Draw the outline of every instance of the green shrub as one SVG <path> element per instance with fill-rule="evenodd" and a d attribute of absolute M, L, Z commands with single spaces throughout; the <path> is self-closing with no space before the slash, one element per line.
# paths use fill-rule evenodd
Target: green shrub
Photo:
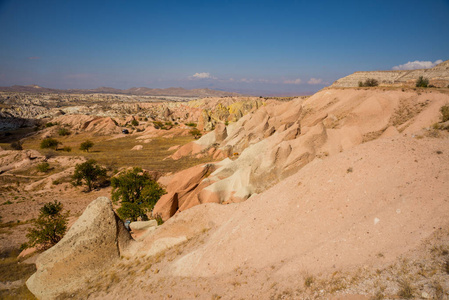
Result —
<path fill-rule="evenodd" d="M 196 139 L 200 138 L 202 135 L 201 131 L 199 129 L 195 128 L 189 131 L 189 133 Z"/>
<path fill-rule="evenodd" d="M 139 124 L 140 123 L 136 120 L 134 118 L 131 122 L 131 125 L 134 126 L 138 126 Z"/>
<path fill-rule="evenodd" d="M 62 151 L 69 152 L 71 152 L 72 148 L 68 146 L 64 146 L 62 149 Z"/>
<path fill-rule="evenodd" d="M 40 147 L 42 149 L 50 148 L 56 150 L 59 144 L 61 144 L 60 142 L 55 139 L 51 138 L 46 138 L 41 142 Z"/>
<path fill-rule="evenodd" d="M 444 122 L 449 121 L 449 105 L 445 105 L 440 108 L 440 111 L 442 115 L 442 122 Z"/>
<path fill-rule="evenodd" d="M 50 127 L 57 125 L 57 123 L 56 123 L 49 122 L 45 124 L 45 127 L 49 128 Z"/>
<path fill-rule="evenodd" d="M 191 123 L 185 123 L 186 126 L 193 127 L 197 127 L 197 124 L 195 123 L 189 122 Z"/>
<path fill-rule="evenodd" d="M 47 249 L 51 247 L 61 240 L 67 229 L 67 227 L 69 212 L 62 213 L 63 205 L 55 200 L 52 204 L 51 202 L 45 204 L 40 210 L 39 217 L 34 222 L 33 227 L 29 229 L 27 236 L 28 242 L 22 245 L 22 248 L 28 248 L 36 246 L 42 249 Z"/>
<path fill-rule="evenodd" d="M 165 126 L 162 122 L 158 121 L 153 121 L 154 127 L 157 129 L 165 129 Z"/>
<path fill-rule="evenodd" d="M 379 85 L 378 80 L 371 78 L 367 78 L 369 79 L 366 79 L 364 83 L 361 80 L 359 83 L 359 87 L 374 87 Z"/>
<path fill-rule="evenodd" d="M 23 142 L 21 141 L 15 141 L 17 142 L 12 142 L 10 145 L 12 149 L 17 150 L 23 150 Z"/>
<path fill-rule="evenodd" d="M 154 217 L 154 218 L 157 222 L 158 226 L 162 225 L 164 222 L 161 215 L 160 214 L 156 214 Z"/>
<path fill-rule="evenodd" d="M 95 160 L 91 159 L 86 162 L 81 164 L 77 164 L 75 167 L 75 171 L 72 177 L 73 181 L 72 184 L 75 186 L 80 186 L 84 182 L 87 187 L 87 192 L 89 192 L 98 184 L 105 181 L 106 175 L 106 169 L 98 165 Z"/>
<path fill-rule="evenodd" d="M 428 79 L 423 77 L 424 76 L 420 76 L 418 80 L 416 82 L 416 87 L 428 87 L 429 83 L 429 80 Z"/>
<path fill-rule="evenodd" d="M 88 140 L 84 141 L 86 142 L 81 143 L 80 147 L 79 149 L 86 152 L 89 152 L 89 149 L 93 147 L 94 145 L 94 143 L 92 141 Z"/>
<path fill-rule="evenodd" d="M 130 219 L 134 221 L 139 217 L 146 219 L 146 213 L 151 210 L 162 195 L 166 193 L 164 189 L 154 180 L 151 177 L 148 173 L 144 172 L 141 168 L 136 167 L 118 176 L 111 179 L 112 193 L 111 197 L 115 203 L 120 201 L 121 206 L 117 211 L 118 215 L 123 219 Z"/>
<path fill-rule="evenodd" d="M 36 167 L 39 172 L 41 172 L 45 173 L 49 171 L 49 168 L 50 166 L 48 162 L 44 162 L 39 164 L 38 163 L 37 167 Z"/>
<path fill-rule="evenodd" d="M 60 128 L 58 131 L 59 136 L 66 136 L 71 134 L 71 133 L 68 129 L 64 128 Z"/>

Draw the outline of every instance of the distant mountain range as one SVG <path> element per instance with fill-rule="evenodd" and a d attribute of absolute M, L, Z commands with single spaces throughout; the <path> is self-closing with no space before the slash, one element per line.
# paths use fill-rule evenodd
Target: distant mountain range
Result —
<path fill-rule="evenodd" d="M 135 87 L 124 90 L 107 87 L 101 87 L 94 89 L 70 89 L 66 90 L 46 88 L 35 85 L 28 85 L 24 86 L 20 85 L 16 85 L 8 87 L 0 87 L 0 91 L 15 92 L 42 93 L 59 93 L 88 94 L 93 93 L 116 94 L 151 96 L 167 96 L 190 97 L 211 97 L 234 96 L 241 96 L 237 93 L 215 90 L 206 88 L 202 89 L 194 89 L 174 88 L 174 87 L 162 89 L 155 89 L 144 87 Z"/>

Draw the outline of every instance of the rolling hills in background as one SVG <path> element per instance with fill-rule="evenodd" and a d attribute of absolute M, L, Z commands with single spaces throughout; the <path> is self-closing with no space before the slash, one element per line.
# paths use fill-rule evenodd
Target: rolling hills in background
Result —
<path fill-rule="evenodd" d="M 233 96 L 237 96 L 241 95 L 237 93 L 215 90 L 206 88 L 202 89 L 186 89 L 178 87 L 178 88 L 173 87 L 162 89 L 155 88 L 155 89 L 144 87 L 135 87 L 124 90 L 107 87 L 101 87 L 94 89 L 67 89 L 69 90 L 47 88 L 36 85 L 28 85 L 24 86 L 20 85 L 15 85 L 8 87 L 0 87 L 0 91 L 9 92 L 18 92 L 41 93 L 63 93 L 86 94 L 96 93 L 117 94 L 135 95 L 154 96 L 170 96 L 193 97 L 212 97 Z"/>

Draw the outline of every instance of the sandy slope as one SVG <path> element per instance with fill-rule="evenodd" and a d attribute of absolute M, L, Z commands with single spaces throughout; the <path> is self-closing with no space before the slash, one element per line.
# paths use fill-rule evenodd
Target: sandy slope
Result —
<path fill-rule="evenodd" d="M 230 207 L 230 216 L 211 237 L 206 244 L 174 264 L 173 273 L 178 275 L 205 276 L 228 272 L 243 264 L 256 268 L 262 268 L 282 260 L 290 262 L 279 272 L 287 274 L 305 270 L 312 272 L 325 271 L 333 267 L 342 268 L 373 262 L 374 256 L 381 251 L 388 261 L 418 244 L 438 227 L 447 222 L 449 215 L 449 196 L 447 188 L 449 181 L 449 152 L 437 154 L 438 150 L 446 150 L 449 144 L 447 140 L 419 140 L 408 138 L 396 138 L 392 140 L 384 139 L 362 145 L 348 152 L 323 160 L 316 160 L 294 175 L 262 194 L 253 197 L 236 207 Z"/>
<path fill-rule="evenodd" d="M 267 299 L 271 296 L 300 299 L 304 297 L 330 297 L 331 282 L 324 283 L 319 292 L 304 289 L 304 281 L 307 274 L 323 278 L 334 278 L 335 274 L 352 274 L 362 267 L 368 272 L 387 267 L 399 261 L 400 255 L 407 255 L 411 250 L 418 251 L 418 257 L 425 256 L 425 250 L 419 250 L 434 233 L 442 229 L 449 234 L 449 193 L 447 187 L 449 180 L 449 140 L 432 138 L 417 139 L 409 136 L 398 136 L 393 138 L 375 140 L 358 146 L 348 151 L 310 163 L 300 171 L 261 194 L 252 197 L 245 202 L 223 206 L 215 204 L 200 205 L 178 214 L 157 230 L 153 236 L 142 242 L 142 247 L 130 261 L 123 264 L 129 267 L 114 267 L 110 271 L 124 279 L 102 292 L 91 290 L 93 297 L 124 298 L 161 298 L 189 299 L 193 298 L 210 299 L 218 295 L 225 299 Z M 159 238 L 187 236 L 189 242 L 159 255 L 158 262 L 144 257 Z M 349 284 L 349 275 L 344 275 L 345 288 L 339 292 L 354 294 L 350 289 L 358 284 L 357 280 Z M 397 277 L 385 282 L 393 294 L 398 288 Z M 362 292 L 373 295 L 376 291 L 372 288 Z M 449 289 L 449 279 L 443 282 L 445 290 Z M 449 242 L 446 234 L 444 240 Z"/>

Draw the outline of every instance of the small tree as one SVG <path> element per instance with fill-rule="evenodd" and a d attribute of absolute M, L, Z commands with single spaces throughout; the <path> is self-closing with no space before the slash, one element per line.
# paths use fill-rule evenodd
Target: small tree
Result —
<path fill-rule="evenodd" d="M 87 192 L 91 191 L 95 185 L 106 177 L 106 169 L 98 165 L 95 160 L 91 159 L 81 164 L 77 164 L 75 167 L 75 171 L 72 177 L 73 181 L 72 184 L 76 186 L 83 185 L 83 180 L 87 187 Z"/>
<path fill-rule="evenodd" d="M 429 83 L 429 80 L 428 79 L 423 77 L 424 76 L 420 76 L 418 80 L 416 82 L 416 87 L 428 87 Z"/>
<path fill-rule="evenodd" d="M 34 222 L 33 227 L 29 229 L 27 236 L 28 242 L 22 245 L 22 248 L 28 248 L 36 246 L 43 250 L 50 248 L 62 239 L 67 229 L 69 211 L 62 213 L 63 205 L 55 200 L 52 204 L 51 202 L 45 204 L 40 210 L 39 217 Z"/>
<path fill-rule="evenodd" d="M 146 213 L 151 210 L 162 195 L 165 194 L 165 190 L 154 180 L 151 177 L 148 173 L 144 172 L 141 168 L 136 167 L 118 176 L 111 179 L 111 186 L 113 187 L 112 194 L 112 200 L 116 202 L 120 201 L 121 205 L 117 212 L 122 219 L 130 219 L 134 221 L 139 217 L 146 219 Z"/>
<path fill-rule="evenodd" d="M 56 150 L 59 144 L 61 144 L 60 142 L 55 139 L 51 138 L 46 138 L 41 142 L 40 147 L 42 149 L 50 148 Z"/>
<path fill-rule="evenodd" d="M 93 147 L 94 145 L 94 143 L 92 141 L 88 140 L 84 141 L 86 142 L 81 143 L 80 147 L 79 149 L 83 151 L 89 152 L 89 149 Z"/>

